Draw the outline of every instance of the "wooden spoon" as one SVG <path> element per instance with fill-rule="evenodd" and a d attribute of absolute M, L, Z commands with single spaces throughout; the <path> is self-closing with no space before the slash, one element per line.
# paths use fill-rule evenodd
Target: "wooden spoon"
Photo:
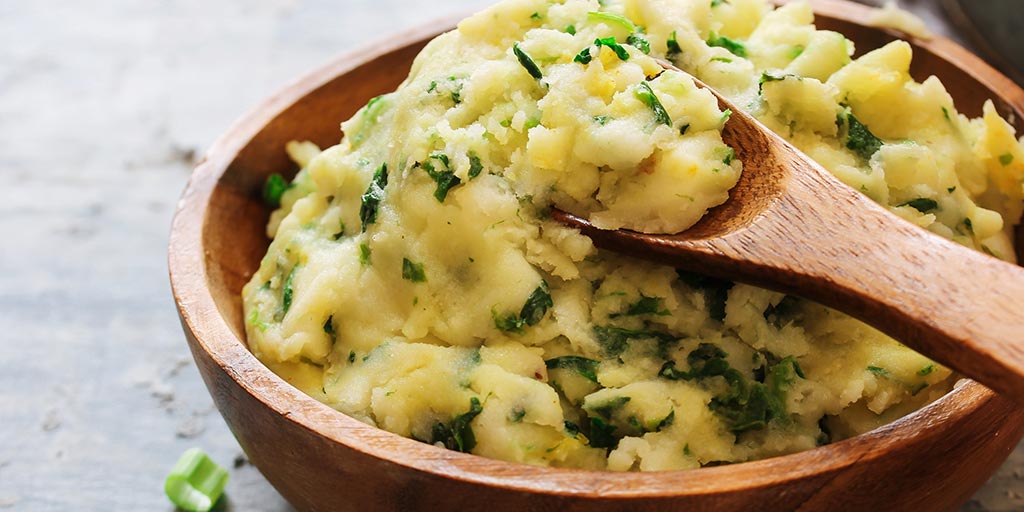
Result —
<path fill-rule="evenodd" d="M 696 272 L 801 296 L 854 316 L 924 354 L 1024 405 L 1024 269 L 959 245 L 906 222 L 838 180 L 818 164 L 708 86 L 695 82 L 717 95 L 721 107 L 733 112 L 723 131 L 723 140 L 735 149 L 745 168 L 728 201 L 712 210 L 690 229 L 674 235 L 646 234 L 625 230 L 601 230 L 579 216 L 556 210 L 553 218 L 578 229 L 604 248 Z"/>

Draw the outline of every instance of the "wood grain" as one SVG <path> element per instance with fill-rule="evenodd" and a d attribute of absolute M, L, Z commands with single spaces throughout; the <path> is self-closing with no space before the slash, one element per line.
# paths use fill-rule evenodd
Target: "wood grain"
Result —
<path fill-rule="evenodd" d="M 239 291 L 267 247 L 261 233 L 269 212 L 259 205 L 258 186 L 269 173 L 286 169 L 281 150 L 288 139 L 336 140 L 338 118 L 327 118 L 322 111 L 345 117 L 375 95 L 395 87 L 419 46 L 448 24 L 438 24 L 393 40 L 393 46 L 345 56 L 275 96 L 223 136 L 195 172 L 173 222 L 169 256 L 172 284 L 188 344 L 215 402 L 250 459 L 297 509 L 308 510 L 489 510 L 498 511 L 747 510 L 948 510 L 967 499 L 989 476 L 1019 440 L 1024 426 L 1024 411 L 976 383 L 966 381 L 947 396 L 917 412 L 871 433 L 806 452 L 750 463 L 688 471 L 630 474 L 539 468 L 501 462 L 440 449 L 373 428 L 334 411 L 288 385 L 248 353 L 242 338 Z M 962 72 L 947 62 L 943 79 L 962 83 L 966 101 L 982 95 L 1019 95 L 992 87 L 1001 77 L 984 72 Z M 874 38 L 878 32 L 850 27 L 846 31 L 852 38 Z M 968 55 L 958 64 L 975 70 L 988 67 Z M 818 26 L 851 24 L 825 16 Z M 837 8 L 846 5 L 829 1 L 823 6 Z M 919 57 L 930 48 L 917 47 Z"/>

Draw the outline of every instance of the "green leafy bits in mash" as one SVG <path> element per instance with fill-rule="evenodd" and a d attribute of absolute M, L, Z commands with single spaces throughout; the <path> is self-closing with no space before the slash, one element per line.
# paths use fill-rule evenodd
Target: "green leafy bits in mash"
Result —
<path fill-rule="evenodd" d="M 606 115 L 599 115 L 593 117 L 593 120 L 600 125 L 603 126 L 611 119 L 610 116 Z"/>
<path fill-rule="evenodd" d="M 520 48 L 518 43 L 513 44 L 513 52 L 522 66 L 534 79 L 539 80 L 543 78 L 543 75 L 540 69 L 534 60 L 525 52 Z"/>
<path fill-rule="evenodd" d="M 853 151 L 866 160 L 868 160 L 883 146 L 883 141 L 877 137 L 848 110 L 840 115 L 841 120 L 845 120 L 847 125 L 847 136 L 846 147 Z"/>
<path fill-rule="evenodd" d="M 938 208 L 938 204 L 936 200 L 928 198 L 918 198 L 899 205 L 900 206 L 910 206 L 922 213 L 928 213 Z"/>
<path fill-rule="evenodd" d="M 498 329 L 504 332 L 512 332 L 521 333 L 524 325 L 534 326 L 541 321 L 549 308 L 553 306 L 553 302 L 549 292 L 547 283 L 543 281 L 530 295 L 518 315 L 510 314 L 503 316 L 492 310 L 492 316 Z"/>
<path fill-rule="evenodd" d="M 588 411 L 599 416 L 604 419 L 608 420 L 615 411 L 621 409 L 626 404 L 631 401 L 631 397 L 627 396 L 618 396 L 609 399 L 599 404 L 585 407 Z"/>
<path fill-rule="evenodd" d="M 448 156 L 440 153 L 436 153 L 431 156 L 429 160 L 420 164 L 427 173 L 437 184 L 434 194 L 434 197 L 440 202 L 444 202 L 451 188 L 455 187 L 461 183 L 461 179 L 455 175 L 454 171 L 450 169 Z M 430 160 L 437 160 L 444 166 L 444 170 L 437 170 L 434 165 Z"/>
<path fill-rule="evenodd" d="M 608 326 L 594 326 L 593 330 L 596 339 L 608 355 L 615 356 L 622 354 L 626 349 L 630 340 L 654 339 L 662 343 L 667 343 L 677 340 L 675 336 L 665 333 L 657 331 L 640 329 L 641 330 L 628 329 L 610 325 Z"/>
<path fill-rule="evenodd" d="M 672 35 L 667 41 L 667 46 L 666 57 L 671 60 L 676 56 L 682 54 L 682 50 L 678 42 L 677 37 L 677 32 L 673 31 Z"/>
<path fill-rule="evenodd" d="M 575 35 L 577 32 L 577 28 L 573 25 L 571 24 L 566 26 L 563 30 L 563 32 L 565 32 L 571 35 Z"/>
<path fill-rule="evenodd" d="M 379 117 L 383 112 L 384 108 L 388 105 L 388 95 L 380 95 L 370 100 L 364 108 L 362 112 L 362 124 L 359 130 L 352 136 L 353 147 L 358 147 L 365 139 L 370 128 L 376 124 Z"/>
<path fill-rule="evenodd" d="M 375 173 L 368 188 L 361 198 L 360 218 L 362 223 L 362 231 L 365 232 L 368 226 L 372 224 L 376 221 L 379 206 L 383 198 L 388 178 L 387 164 L 385 162 Z"/>
<path fill-rule="evenodd" d="M 478 177 L 481 173 L 483 169 L 483 165 L 479 156 L 475 153 L 471 151 L 468 155 L 470 166 L 468 173 L 468 177 L 471 179 Z"/>
<path fill-rule="evenodd" d="M 717 7 L 723 4 L 727 4 L 731 3 L 727 0 L 711 0 L 711 4 L 710 4 L 712 8 Z"/>
<path fill-rule="evenodd" d="M 545 361 L 547 369 L 563 369 L 572 371 L 578 374 L 594 383 L 598 383 L 596 372 L 599 365 L 599 361 L 578 356 L 562 356 Z"/>
<path fill-rule="evenodd" d="M 663 305 L 664 299 L 660 297 L 649 297 L 641 295 L 641 298 L 636 302 L 630 305 L 625 313 L 626 316 L 646 315 L 667 316 L 671 314 Z"/>
<path fill-rule="evenodd" d="M 372 251 L 368 244 L 363 243 L 359 245 L 359 261 L 361 265 L 366 266 L 370 266 L 371 264 Z"/>
<path fill-rule="evenodd" d="M 615 435 L 617 427 L 610 425 L 601 418 L 590 417 L 590 426 L 589 445 L 596 448 L 610 448 L 614 449 L 618 444 L 619 440 Z"/>
<path fill-rule="evenodd" d="M 593 58 L 590 51 L 590 47 L 588 47 L 583 49 L 580 53 L 575 56 L 574 61 L 575 62 L 585 65 L 590 63 Z"/>
<path fill-rule="evenodd" d="M 426 278 L 423 265 L 422 263 L 415 263 L 407 258 L 403 258 L 402 271 L 402 275 L 403 279 L 416 283 L 425 282 Z"/>
<path fill-rule="evenodd" d="M 323 325 L 323 331 L 327 334 L 333 337 L 336 333 L 333 324 L 333 315 L 330 315 Z"/>
<path fill-rule="evenodd" d="M 873 366 L 867 366 L 867 370 L 873 374 L 879 377 L 888 377 L 889 373 L 887 369 L 880 367 L 871 365 Z"/>
<path fill-rule="evenodd" d="M 520 406 L 516 406 L 509 412 L 508 419 L 512 423 L 521 423 L 526 414 L 526 410 Z"/>
<path fill-rule="evenodd" d="M 999 156 L 999 161 L 1002 166 L 1009 166 L 1013 162 L 1014 158 L 1013 154 L 1007 153 Z"/>
<path fill-rule="evenodd" d="M 268 206 L 275 208 L 280 207 L 281 197 L 292 185 L 280 174 L 274 173 L 267 178 L 262 189 L 262 196 L 264 203 Z"/>
<path fill-rule="evenodd" d="M 935 368 L 935 364 L 929 364 L 921 368 L 916 374 L 923 377 L 928 375 L 934 372 Z"/>
<path fill-rule="evenodd" d="M 686 134 L 689 129 L 691 125 L 688 123 L 680 126 L 679 132 L 681 136 Z"/>
<path fill-rule="evenodd" d="M 709 38 L 706 42 L 710 47 L 720 47 L 724 48 L 733 54 L 739 57 L 744 58 L 748 56 L 747 48 L 744 43 L 724 36 L 721 36 L 714 32 L 712 32 Z"/>
<path fill-rule="evenodd" d="M 603 46 L 607 47 L 613 51 L 620 60 L 627 61 L 630 57 L 628 51 L 616 41 L 615 37 L 610 37 L 606 38 L 595 39 L 594 44 L 599 48 Z"/>
<path fill-rule="evenodd" d="M 650 54 L 651 50 L 650 43 L 648 39 L 644 35 L 637 33 L 633 33 L 627 37 L 627 44 L 631 45 L 638 49 L 645 54 Z"/>
<path fill-rule="evenodd" d="M 287 314 L 292 304 L 294 296 L 294 289 L 293 285 L 294 277 L 299 265 L 292 266 L 292 268 L 285 280 L 285 281 L 282 293 L 282 317 Z"/>
<path fill-rule="evenodd" d="M 710 62 L 715 62 L 730 63 L 734 62 L 733 59 L 724 57 L 714 57 L 710 59 Z"/>
<path fill-rule="evenodd" d="M 647 82 L 641 82 L 636 88 L 634 93 L 638 99 L 647 105 L 654 112 L 656 124 L 663 124 L 672 127 L 672 120 L 662 104 L 650 86 Z"/>
<path fill-rule="evenodd" d="M 630 33 L 634 33 L 639 32 L 638 27 L 631 21 L 623 16 L 612 13 L 597 11 L 590 11 L 587 15 L 590 20 L 602 22 L 611 25 L 616 25 L 624 29 Z"/>
<path fill-rule="evenodd" d="M 451 450 L 468 453 L 476 446 L 476 439 L 471 426 L 472 420 L 484 410 L 477 397 L 471 397 L 470 402 L 470 409 L 466 412 L 457 416 L 448 424 L 439 422 L 434 425 L 430 444 L 441 445 Z"/>

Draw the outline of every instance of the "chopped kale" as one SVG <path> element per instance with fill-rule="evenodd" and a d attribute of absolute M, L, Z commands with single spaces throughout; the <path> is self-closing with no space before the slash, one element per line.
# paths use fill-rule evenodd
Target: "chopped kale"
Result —
<path fill-rule="evenodd" d="M 869 130 L 867 126 L 858 121 L 856 117 L 851 112 L 847 111 L 844 117 L 847 124 L 847 136 L 846 147 L 853 151 L 866 160 L 868 160 L 881 148 L 884 143 Z"/>
<path fill-rule="evenodd" d="M 563 369 L 572 371 L 595 383 L 598 383 L 596 372 L 599 365 L 599 361 L 578 356 L 562 356 L 545 361 L 547 369 Z"/>
<path fill-rule="evenodd" d="M 594 44 L 599 48 L 603 46 L 607 47 L 613 51 L 620 60 L 627 61 L 630 57 L 628 51 L 618 43 L 614 37 L 610 37 L 604 38 L 595 39 Z"/>
<path fill-rule="evenodd" d="M 528 298 L 520 313 L 520 319 L 527 325 L 533 326 L 541 321 L 549 308 L 553 306 L 553 302 L 546 282 L 542 280 L 541 283 Z"/>
<path fill-rule="evenodd" d="M 664 309 L 663 304 L 664 299 L 660 297 L 649 297 L 641 295 L 641 297 L 637 302 L 630 305 L 624 315 L 630 316 L 650 314 L 661 316 L 667 316 L 670 314 L 668 310 Z"/>
<path fill-rule="evenodd" d="M 331 315 L 325 322 L 323 325 L 323 331 L 327 334 L 333 337 L 336 333 L 333 324 L 333 315 Z"/>
<path fill-rule="evenodd" d="M 1007 153 L 999 156 L 999 161 L 1002 166 L 1009 166 L 1014 160 L 1013 154 Z"/>
<path fill-rule="evenodd" d="M 918 198 L 899 205 L 900 206 L 910 206 L 922 213 L 927 213 L 938 208 L 938 204 L 936 200 L 928 198 Z"/>
<path fill-rule="evenodd" d="M 538 80 L 542 79 L 543 75 L 540 69 L 534 60 L 525 52 L 520 48 L 518 43 L 513 44 L 513 52 L 522 66 L 534 79 Z"/>
<path fill-rule="evenodd" d="M 610 425 L 600 418 L 592 417 L 590 419 L 589 446 L 597 448 L 610 448 L 614 449 L 618 444 L 619 439 L 615 437 L 614 433 L 617 429 L 617 427 Z"/>
<path fill-rule="evenodd" d="M 783 319 L 790 317 L 794 314 L 800 303 L 799 299 L 793 296 L 785 295 L 780 302 L 774 305 L 770 305 L 764 310 L 763 315 L 764 319 L 772 324 L 777 328 L 781 327 Z"/>
<path fill-rule="evenodd" d="M 672 120 L 662 104 L 650 86 L 647 82 L 641 82 L 634 92 L 635 96 L 649 107 L 654 113 L 656 123 L 663 124 L 672 127 Z"/>
<path fill-rule="evenodd" d="M 480 158 L 476 153 L 471 151 L 468 155 L 470 166 L 468 173 L 468 177 L 471 179 L 475 178 L 480 175 L 483 169 L 483 165 Z"/>
<path fill-rule="evenodd" d="M 426 277 L 422 263 L 414 263 L 407 258 L 403 258 L 402 271 L 402 275 L 403 279 L 413 282 L 426 282 Z"/>
<path fill-rule="evenodd" d="M 615 411 L 622 408 L 625 404 L 631 401 L 631 397 L 627 396 L 616 396 L 600 404 L 586 407 L 588 411 L 597 415 L 606 420 L 610 420 L 613 413 Z"/>
<path fill-rule="evenodd" d="M 275 208 L 279 207 L 282 195 L 294 185 L 288 183 L 282 175 L 274 173 L 267 178 L 262 189 L 262 196 L 264 203 L 268 206 Z"/>
<path fill-rule="evenodd" d="M 631 45 L 638 49 L 645 54 L 650 54 L 651 50 L 650 43 L 648 39 L 643 35 L 639 33 L 633 33 L 627 37 L 627 44 Z"/>
<path fill-rule="evenodd" d="M 634 330 L 613 326 L 594 326 L 593 331 L 598 342 L 609 356 L 617 356 L 623 353 L 627 349 L 629 340 L 650 339 L 655 339 L 662 343 L 666 343 L 676 341 L 676 337 L 670 334 L 657 331 L 647 330 Z"/>
<path fill-rule="evenodd" d="M 676 271 L 679 278 L 683 283 L 697 290 L 703 291 L 705 295 L 705 303 L 710 316 L 717 321 L 724 321 L 725 317 L 725 306 L 729 291 L 734 285 L 734 283 L 727 281 L 693 273 L 678 268 Z"/>
<path fill-rule="evenodd" d="M 453 170 L 450 169 L 448 157 L 441 153 L 435 153 L 425 162 L 420 165 L 437 184 L 435 189 L 434 196 L 440 203 L 444 202 L 451 188 L 455 187 L 461 183 L 461 179 L 456 176 Z M 437 170 L 431 160 L 437 160 L 444 166 L 443 170 Z"/>
<path fill-rule="evenodd" d="M 388 178 L 386 162 L 376 171 L 372 178 L 369 186 L 361 198 L 362 202 L 360 210 L 360 217 L 362 224 L 362 231 L 365 232 L 368 226 L 376 221 L 378 211 L 380 203 L 383 199 Z"/>
<path fill-rule="evenodd" d="M 712 32 L 707 42 L 708 46 L 715 47 L 720 47 L 724 48 L 738 57 L 746 58 L 748 54 L 746 46 L 741 42 Z"/>
<path fill-rule="evenodd" d="M 434 425 L 430 444 L 441 444 L 449 449 L 469 454 L 476 444 L 476 439 L 470 424 L 474 418 L 482 412 L 483 408 L 477 397 L 471 397 L 470 402 L 470 410 L 453 418 L 449 424 L 439 422 Z"/>
<path fill-rule="evenodd" d="M 580 432 L 580 427 L 576 423 L 566 420 L 564 423 L 564 428 L 567 435 L 574 438 L 578 436 Z"/>

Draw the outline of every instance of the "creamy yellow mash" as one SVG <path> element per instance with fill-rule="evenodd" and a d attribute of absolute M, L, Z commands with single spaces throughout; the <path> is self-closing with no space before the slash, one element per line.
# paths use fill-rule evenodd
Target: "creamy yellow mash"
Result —
<path fill-rule="evenodd" d="M 908 75 L 911 46 L 897 41 L 852 61 L 853 44 L 841 34 L 814 29 L 811 9 L 801 2 L 774 9 L 763 0 L 504 0 L 427 45 L 399 90 L 374 99 L 343 126 L 343 142 L 324 151 L 305 142 L 286 148 L 302 169 L 290 185 L 277 178 L 268 183 L 268 199 L 281 202 L 268 227 L 271 248 L 243 293 L 249 346 L 269 367 L 312 396 L 354 418 L 404 436 L 474 454 L 530 464 L 617 470 L 660 470 L 745 461 L 811 448 L 875 428 L 932 401 L 950 389 L 951 372 L 858 321 L 805 300 L 596 250 L 588 238 L 547 218 L 552 206 L 585 215 L 602 227 L 674 232 L 685 229 L 726 198 L 742 169 L 719 132 L 729 115 L 685 74 L 663 71 L 654 58 L 665 58 L 724 93 L 849 184 L 910 222 L 969 247 L 1013 261 L 1011 230 L 1024 209 L 1024 148 L 990 103 L 979 120 L 960 115 L 938 79 L 917 83 Z"/>

